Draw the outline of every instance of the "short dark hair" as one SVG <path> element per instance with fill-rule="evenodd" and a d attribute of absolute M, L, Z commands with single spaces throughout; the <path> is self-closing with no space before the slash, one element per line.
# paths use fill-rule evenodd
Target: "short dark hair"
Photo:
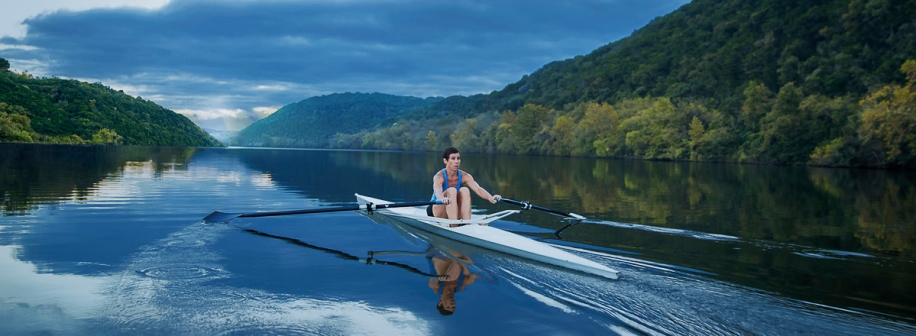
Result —
<path fill-rule="evenodd" d="M 454 312 L 455 311 L 450 311 L 445 309 L 443 304 L 440 303 L 442 303 L 441 299 L 438 303 L 437 301 L 437 305 L 436 307 L 440 314 L 444 316 L 448 316 L 453 314 Z"/>
<path fill-rule="evenodd" d="M 445 149 L 442 153 L 442 158 L 447 160 L 451 154 L 459 153 L 459 150 L 456 148 L 452 146 L 446 148 Z"/>

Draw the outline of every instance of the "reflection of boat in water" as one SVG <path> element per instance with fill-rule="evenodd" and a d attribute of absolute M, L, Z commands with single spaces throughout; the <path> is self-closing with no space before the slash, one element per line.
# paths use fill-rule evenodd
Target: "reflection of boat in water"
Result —
<path fill-rule="evenodd" d="M 389 251 L 370 252 L 370 260 L 374 260 L 374 256 L 385 255 L 412 255 L 425 257 L 428 265 L 429 272 L 432 276 L 428 280 L 428 286 L 439 298 L 435 308 L 443 315 L 450 315 L 455 312 L 457 305 L 455 294 L 463 291 L 479 279 L 492 283 L 496 279 L 490 279 L 481 272 L 479 268 L 473 267 L 474 261 L 468 256 L 459 253 L 446 247 L 429 242 L 429 248 L 423 252 Z M 399 233 L 406 234 L 406 238 L 420 238 L 404 231 L 399 227 L 395 227 Z"/>
<path fill-rule="evenodd" d="M 356 261 L 368 265 L 384 265 L 397 267 L 414 273 L 428 277 L 428 286 L 439 298 L 436 304 L 437 310 L 443 315 L 452 315 L 458 306 L 455 297 L 456 293 L 463 291 L 478 279 L 492 283 L 495 279 L 486 276 L 477 268 L 473 266 L 474 262 L 471 258 L 428 241 L 429 247 L 424 251 L 419 252 L 394 250 L 384 251 L 368 251 L 368 258 L 362 258 L 337 250 L 308 243 L 298 239 L 274 235 L 251 229 L 243 229 L 243 231 L 260 236 L 282 240 L 295 245 L 332 254 L 342 259 Z M 426 271 L 408 264 L 378 259 L 379 256 L 404 256 L 406 255 L 425 258 L 428 267 Z M 406 234 L 405 238 L 412 239 L 420 238 L 404 231 L 400 228 L 396 228 L 399 233 Z"/>
<path fill-rule="evenodd" d="M 425 208 L 410 207 L 378 209 L 370 213 L 382 215 L 387 219 L 435 234 L 427 235 L 423 239 L 434 245 L 444 245 L 441 240 L 434 244 L 431 240 L 436 239 L 436 235 L 472 245 L 552 265 L 613 279 L 618 279 L 619 272 L 596 262 L 586 259 L 546 244 L 509 232 L 488 226 L 491 222 L 519 212 L 519 210 L 507 210 L 487 215 L 474 215 L 468 220 L 451 220 L 427 216 Z M 356 194 L 357 200 L 360 205 L 372 204 L 376 205 L 393 203 L 387 201 Z M 450 227 L 457 224 L 461 226 Z"/>

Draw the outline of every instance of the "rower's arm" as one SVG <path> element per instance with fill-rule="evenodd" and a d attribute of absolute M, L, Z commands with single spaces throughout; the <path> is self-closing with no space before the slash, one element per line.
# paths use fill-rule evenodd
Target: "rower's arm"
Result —
<path fill-rule="evenodd" d="M 441 173 L 441 171 L 433 176 L 433 189 L 436 199 L 440 200 L 444 200 L 445 198 L 442 188 L 443 184 L 443 177 Z"/>
<path fill-rule="evenodd" d="M 482 187 L 475 181 L 471 175 L 466 173 L 463 177 L 470 189 L 474 191 L 477 195 L 491 202 L 492 203 L 496 203 L 501 196 L 497 195 L 492 195 Z"/>

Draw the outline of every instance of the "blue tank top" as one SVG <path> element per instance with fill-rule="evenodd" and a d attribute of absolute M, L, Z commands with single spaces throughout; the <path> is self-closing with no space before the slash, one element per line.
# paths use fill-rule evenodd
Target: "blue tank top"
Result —
<path fill-rule="evenodd" d="M 448 180 L 448 176 L 445 168 L 443 168 L 441 172 L 444 178 L 443 185 L 443 192 L 449 188 Z M 457 173 L 457 177 L 458 177 L 456 189 L 460 188 L 462 184 L 462 175 L 460 170 L 458 170 Z M 432 196 L 431 201 L 436 201 L 436 196 L 434 192 Z"/>
<path fill-rule="evenodd" d="M 462 288 L 465 278 L 464 272 L 460 272 L 459 274 L 456 292 L 463 290 Z M 436 274 L 437 272 L 434 266 L 433 259 L 432 261 L 433 256 L 427 256 L 427 258 L 430 269 L 431 274 Z M 442 295 L 446 281 L 441 281 L 441 280 L 437 283 L 439 284 L 439 288 L 436 295 Z"/>

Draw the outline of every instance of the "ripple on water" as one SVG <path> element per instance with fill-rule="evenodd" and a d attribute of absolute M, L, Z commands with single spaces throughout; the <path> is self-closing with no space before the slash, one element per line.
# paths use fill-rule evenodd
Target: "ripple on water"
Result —
<path fill-rule="evenodd" d="M 180 279 L 196 279 L 214 277 L 222 275 L 226 271 L 220 268 L 216 268 L 196 266 L 189 266 L 187 267 L 154 267 L 138 270 L 137 273 L 142 276 L 157 279 L 173 280 Z"/>
<path fill-rule="evenodd" d="M 299 334 L 304 335 L 340 334 L 340 330 L 335 328 L 304 325 L 306 326 L 273 325 L 253 325 L 249 326 L 234 327 L 228 330 L 222 331 L 217 335 L 295 335 Z"/>

